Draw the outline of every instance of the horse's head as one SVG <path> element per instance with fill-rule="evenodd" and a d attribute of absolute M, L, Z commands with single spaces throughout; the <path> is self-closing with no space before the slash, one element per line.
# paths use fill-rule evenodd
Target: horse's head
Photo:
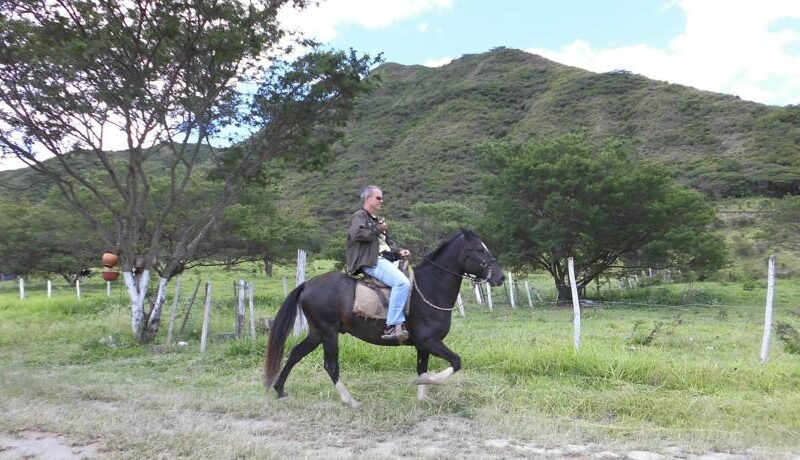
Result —
<path fill-rule="evenodd" d="M 471 274 L 488 281 L 491 286 L 498 286 L 502 284 L 505 278 L 502 268 L 483 241 L 476 234 L 471 231 L 462 229 L 462 235 L 465 243 L 460 252 L 459 257 L 460 264 L 464 273 Z"/>

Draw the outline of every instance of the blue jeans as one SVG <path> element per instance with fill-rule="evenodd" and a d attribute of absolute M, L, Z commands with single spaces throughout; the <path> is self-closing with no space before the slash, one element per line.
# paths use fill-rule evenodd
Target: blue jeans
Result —
<path fill-rule="evenodd" d="M 362 271 L 391 287 L 391 291 L 386 324 L 391 326 L 405 322 L 405 318 L 403 310 L 408 298 L 410 290 L 410 283 L 407 277 L 392 263 L 381 257 L 379 257 L 375 267 L 362 266 Z"/>

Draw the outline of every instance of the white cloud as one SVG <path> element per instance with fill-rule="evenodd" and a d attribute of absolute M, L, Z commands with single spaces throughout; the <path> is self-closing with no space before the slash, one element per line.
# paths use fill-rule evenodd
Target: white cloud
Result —
<path fill-rule="evenodd" d="M 426 32 L 429 28 L 429 27 L 427 23 L 422 23 L 417 26 L 417 31 L 425 33 L 423 32 Z"/>
<path fill-rule="evenodd" d="M 435 59 L 429 60 L 423 63 L 424 66 L 429 67 L 439 67 L 443 66 L 452 62 L 454 58 L 447 56 L 449 57 L 444 57 L 439 59 Z"/>
<path fill-rule="evenodd" d="M 288 28 L 302 31 L 308 36 L 323 42 L 331 41 L 338 36 L 337 27 L 347 24 L 356 24 L 369 29 L 374 29 L 388 26 L 399 21 L 419 14 L 428 10 L 450 8 L 454 0 L 327 0 L 311 6 L 302 11 L 297 11 L 288 5 L 280 10 L 279 19 Z"/>
<path fill-rule="evenodd" d="M 644 45 L 597 49 L 585 41 L 577 40 L 559 50 L 535 49 L 527 50 L 559 62 L 598 72 L 620 69 L 625 69 L 653 78 L 687 85 L 706 90 L 735 94 L 745 99 L 772 104 L 800 104 L 800 29 L 781 26 L 780 20 L 793 20 L 795 25 L 800 17 L 800 3 L 795 0 L 765 0 L 757 2 L 733 2 L 722 0 L 681 0 L 674 5 L 683 10 L 687 18 L 685 30 L 673 39 L 666 49 L 657 49 Z"/>

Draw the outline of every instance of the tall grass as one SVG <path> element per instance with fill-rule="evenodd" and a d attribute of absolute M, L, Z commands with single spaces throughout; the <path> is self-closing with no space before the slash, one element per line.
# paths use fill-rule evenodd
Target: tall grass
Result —
<path fill-rule="evenodd" d="M 31 426 L 88 437 L 99 436 L 125 452 L 159 454 L 134 437 L 120 434 L 132 418 L 152 416 L 155 406 L 200 417 L 207 413 L 248 418 L 287 413 L 320 425 L 335 422 L 370 432 L 392 432 L 400 424 L 413 424 L 438 416 L 464 418 L 489 435 L 525 437 L 570 436 L 573 442 L 677 443 L 699 449 L 722 448 L 740 452 L 751 446 L 794 449 L 800 447 L 800 356 L 785 352 L 781 341 L 774 339 L 768 364 L 758 364 L 762 327 L 764 290 L 719 283 L 692 283 L 621 292 L 601 291 L 593 307 L 584 307 L 582 347 L 577 352 L 572 346 L 572 309 L 538 304 L 531 310 L 525 302 L 512 311 L 498 291 L 493 313 L 475 302 L 468 285 L 462 293 L 468 307 L 465 319 L 455 313 L 447 345 L 461 355 L 464 367 L 443 386 L 432 388 L 429 403 L 415 403 L 415 353 L 411 347 L 377 347 L 340 335 L 341 375 L 355 397 L 363 402 L 367 409 L 355 413 L 342 405 L 322 365 L 322 350 L 316 350 L 297 365 L 287 383 L 290 401 L 265 400 L 260 370 L 265 338 L 212 342 L 207 353 L 200 355 L 197 332 L 187 333 L 185 346 L 164 347 L 167 314 L 155 347 L 136 344 L 131 338 L 128 306 L 98 293 L 78 301 L 70 295 L 20 300 L 9 289 L 0 294 L 0 359 L 3 363 L 0 393 L 0 429 L 13 430 Z M 233 281 L 241 274 L 232 272 L 217 281 L 211 332 L 233 331 Z M 797 284 L 779 282 L 775 319 L 798 325 L 797 307 L 800 294 Z M 279 277 L 256 284 L 258 317 L 273 316 L 283 295 Z M 170 456 L 181 455 L 192 442 L 216 453 L 214 443 L 227 442 L 216 436 L 183 433 L 179 441 L 165 450 Z M 126 411 L 122 421 L 104 417 L 101 427 L 81 408 L 101 401 Z M 646 345 L 634 340 L 637 326 L 651 332 L 658 321 L 672 326 L 656 331 Z M 199 298 L 188 330 L 198 331 L 203 307 Z M 20 417 L 15 407 L 45 407 Z M 432 357 L 431 370 L 439 370 L 448 364 Z M 289 348 L 300 339 L 290 338 Z"/>

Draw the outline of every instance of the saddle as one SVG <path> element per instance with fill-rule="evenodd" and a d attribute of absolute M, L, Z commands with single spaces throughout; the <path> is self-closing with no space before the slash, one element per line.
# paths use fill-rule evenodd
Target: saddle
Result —
<path fill-rule="evenodd" d="M 369 319 L 381 319 L 385 320 L 387 317 L 389 300 L 391 288 L 380 281 L 362 272 L 353 276 L 357 280 L 355 290 L 353 312 L 358 316 Z M 405 260 L 401 260 L 398 267 L 402 273 L 406 275 L 413 286 L 414 275 L 409 263 Z M 403 312 L 408 315 L 409 311 L 411 295 L 409 295 Z"/>

